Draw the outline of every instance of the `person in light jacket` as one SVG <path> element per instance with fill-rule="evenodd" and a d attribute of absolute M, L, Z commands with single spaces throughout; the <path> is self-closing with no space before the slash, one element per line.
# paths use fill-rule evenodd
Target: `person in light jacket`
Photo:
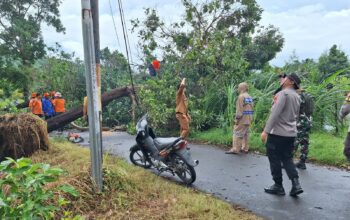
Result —
<path fill-rule="evenodd" d="M 244 82 L 239 84 L 238 89 L 239 95 L 236 102 L 236 108 L 235 123 L 233 133 L 232 148 L 224 153 L 229 154 L 237 154 L 241 152 L 248 153 L 249 149 L 249 143 L 248 145 L 249 135 L 249 129 L 253 119 L 253 101 L 252 97 L 248 93 L 248 84 Z"/>

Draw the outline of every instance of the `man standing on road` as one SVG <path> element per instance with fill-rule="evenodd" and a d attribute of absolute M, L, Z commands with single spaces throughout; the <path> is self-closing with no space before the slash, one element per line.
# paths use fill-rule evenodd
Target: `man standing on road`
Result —
<path fill-rule="evenodd" d="M 339 113 L 339 117 L 341 120 L 345 118 L 345 117 L 349 115 L 350 111 L 350 92 L 348 92 L 344 103 L 341 108 Z M 349 127 L 348 131 L 347 136 L 344 143 L 344 150 L 343 152 L 349 162 L 350 162 L 350 124 Z"/>
<path fill-rule="evenodd" d="M 178 90 L 176 94 L 176 117 L 178 120 L 180 124 L 180 136 L 186 140 L 189 134 L 189 124 L 191 119 L 189 114 L 188 111 L 188 103 L 187 98 L 185 94 L 186 88 L 185 89 L 185 84 L 186 78 L 183 78 L 178 88 Z"/>
<path fill-rule="evenodd" d="M 299 176 L 293 161 L 293 154 L 295 137 L 297 136 L 296 122 L 298 117 L 300 105 L 300 100 L 299 96 L 295 91 L 300 88 L 300 78 L 295 74 L 293 73 L 286 76 L 282 82 L 282 90 L 275 95 L 274 102 L 270 115 L 263 132 L 262 132 L 261 137 L 262 141 L 266 144 L 267 154 L 270 164 L 271 173 L 275 183 L 271 186 L 264 189 L 266 193 L 281 195 L 285 195 L 285 191 L 282 184 L 282 171 L 281 164 L 282 162 L 289 178 L 292 182 L 292 188 L 290 192 L 290 196 L 296 196 L 303 192 L 303 191 L 299 182 Z"/>
<path fill-rule="evenodd" d="M 297 137 L 295 143 L 295 150 L 296 152 L 298 148 L 300 145 L 300 158 L 298 162 L 296 163 L 296 167 L 300 169 L 306 169 L 306 167 L 305 163 L 308 155 L 309 143 L 309 136 L 311 131 L 312 123 L 313 102 L 312 97 L 302 89 L 299 89 L 298 91 L 300 98 L 301 103 L 300 104 L 300 108 L 299 115 L 297 123 L 297 132 L 298 130 Z"/>
<path fill-rule="evenodd" d="M 229 154 L 237 154 L 241 151 L 248 154 L 249 147 L 248 143 L 249 137 L 249 128 L 251 123 L 253 119 L 253 101 L 252 97 L 248 93 L 248 84 L 244 82 L 238 85 L 238 89 L 239 95 L 236 102 L 236 112 L 234 129 L 233 133 L 233 137 L 232 148 L 224 153 Z"/>

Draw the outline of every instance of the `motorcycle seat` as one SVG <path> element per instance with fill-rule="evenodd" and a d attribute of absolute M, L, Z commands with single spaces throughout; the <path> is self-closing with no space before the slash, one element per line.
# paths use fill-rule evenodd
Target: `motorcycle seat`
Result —
<path fill-rule="evenodd" d="M 154 141 L 156 147 L 160 150 L 170 146 L 176 141 L 180 140 L 182 138 L 175 137 L 172 137 L 168 138 L 155 138 Z"/>

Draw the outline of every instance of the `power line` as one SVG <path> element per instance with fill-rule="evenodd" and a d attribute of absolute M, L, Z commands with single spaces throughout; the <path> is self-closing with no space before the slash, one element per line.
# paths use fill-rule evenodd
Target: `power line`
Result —
<path fill-rule="evenodd" d="M 128 41 L 129 43 L 127 36 L 127 32 L 125 23 L 124 14 L 123 12 L 121 0 L 118 0 L 118 3 L 121 20 L 123 32 L 125 46 L 128 63 L 128 68 L 131 82 L 133 90 L 134 96 L 135 94 L 137 105 L 138 103 L 138 99 L 137 95 L 135 91 L 132 74 L 130 63 L 130 56 L 129 54 L 130 46 L 128 46 Z"/>
<path fill-rule="evenodd" d="M 127 25 L 126 25 L 124 13 L 122 0 L 117 0 L 120 1 L 121 8 L 121 12 L 122 18 L 124 22 L 124 28 L 125 30 L 127 43 L 130 54 L 130 58 L 132 64 L 133 62 L 132 55 L 131 51 L 129 38 L 127 29 Z"/>
<path fill-rule="evenodd" d="M 117 39 L 118 44 L 121 49 L 121 43 L 120 45 L 119 37 L 117 31 L 116 25 L 113 13 L 111 2 L 111 0 L 109 0 L 110 11 L 111 13 L 113 24 L 115 32 Z"/>

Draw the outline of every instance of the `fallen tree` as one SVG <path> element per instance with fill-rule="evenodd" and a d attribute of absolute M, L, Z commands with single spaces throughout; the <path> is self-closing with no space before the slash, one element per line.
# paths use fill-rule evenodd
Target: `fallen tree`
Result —
<path fill-rule="evenodd" d="M 124 125 L 120 125 L 122 126 L 115 126 L 111 128 L 109 127 L 102 127 L 102 131 L 126 131 L 127 129 L 128 128 Z M 83 127 L 78 125 L 73 122 L 70 123 L 70 124 L 73 128 L 78 130 L 81 131 L 88 131 L 89 129 L 89 127 Z"/>
<path fill-rule="evenodd" d="M 83 116 L 83 105 L 82 105 L 68 111 L 64 113 L 54 117 L 47 120 L 47 126 L 48 132 L 54 131 L 55 130 L 69 123 L 74 121 L 79 118 Z M 134 94 L 133 93 L 132 87 L 124 87 L 122 88 L 117 88 L 109 91 L 103 94 L 101 98 L 102 98 L 102 106 L 106 106 L 107 105 L 112 101 L 119 98 L 129 96 L 130 98 L 130 94 Z"/>

